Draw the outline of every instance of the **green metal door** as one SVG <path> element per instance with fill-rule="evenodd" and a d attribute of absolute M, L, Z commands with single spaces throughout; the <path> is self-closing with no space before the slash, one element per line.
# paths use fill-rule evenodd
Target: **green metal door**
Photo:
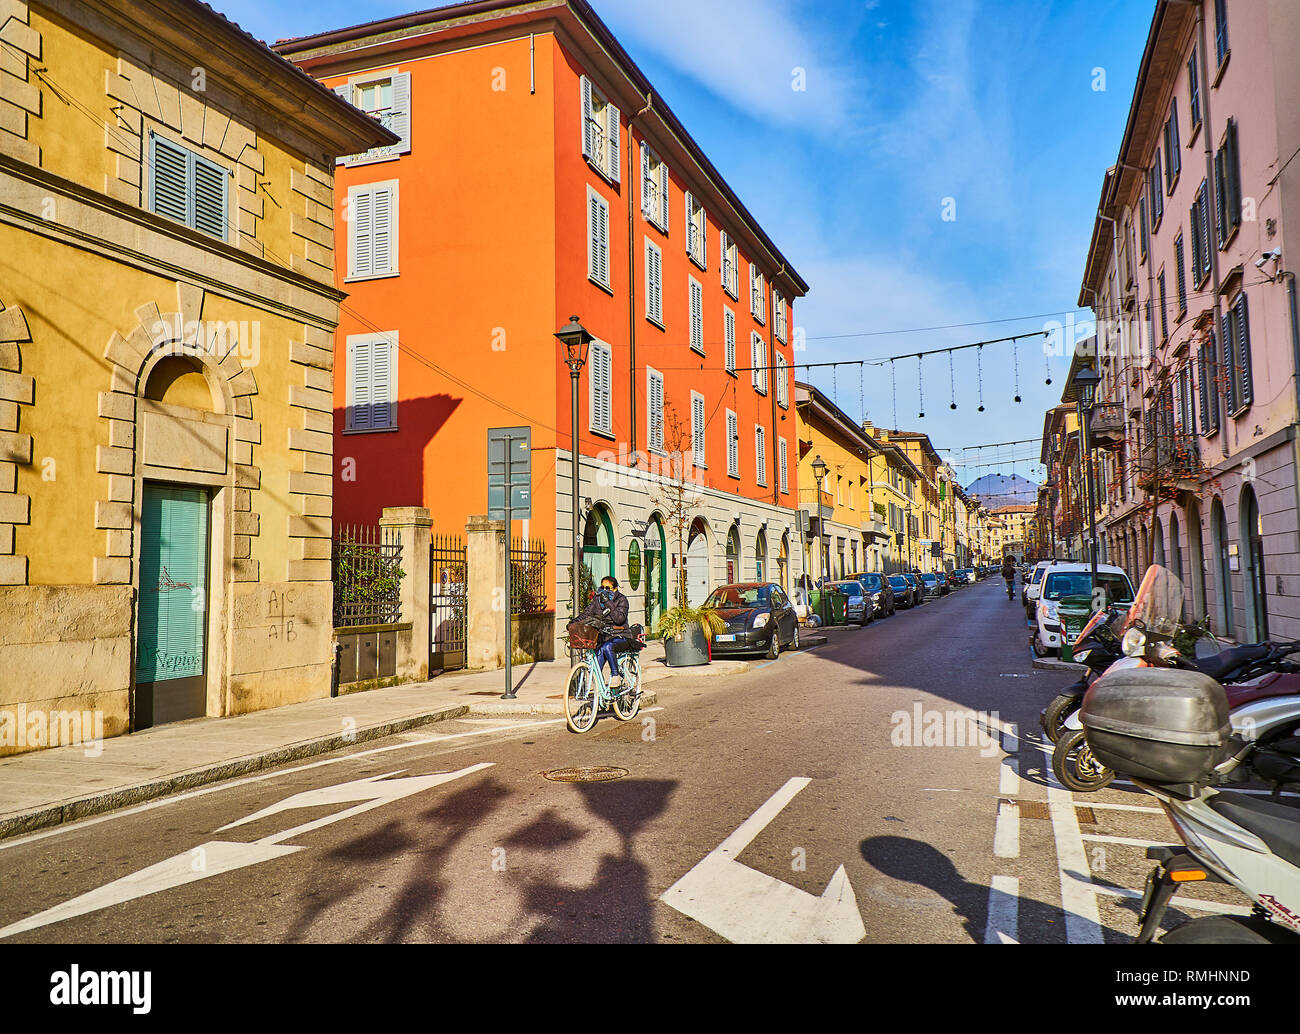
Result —
<path fill-rule="evenodd" d="M 136 674 L 136 729 L 206 714 L 206 638 L 208 582 L 208 494 L 204 490 L 159 484 L 145 484 L 141 521 L 141 555 Z"/>

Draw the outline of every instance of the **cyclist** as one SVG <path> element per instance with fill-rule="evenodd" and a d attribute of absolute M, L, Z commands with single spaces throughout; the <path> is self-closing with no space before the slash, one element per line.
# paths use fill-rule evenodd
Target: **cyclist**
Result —
<path fill-rule="evenodd" d="M 1015 567 L 1010 556 L 1006 556 L 1004 560 L 1001 571 L 1003 577 L 1006 583 L 1009 600 L 1014 598 L 1014 593 L 1013 589 L 1015 576 Z"/>
<path fill-rule="evenodd" d="M 591 603 L 579 616 L 579 620 L 599 621 L 607 632 L 626 629 L 630 601 L 619 591 L 618 580 L 612 576 L 606 576 Z M 610 687 L 615 688 L 613 680 L 618 677 L 615 643 L 616 638 L 606 635 L 597 650 L 597 662 L 603 672 L 607 663 L 611 678 Z"/>

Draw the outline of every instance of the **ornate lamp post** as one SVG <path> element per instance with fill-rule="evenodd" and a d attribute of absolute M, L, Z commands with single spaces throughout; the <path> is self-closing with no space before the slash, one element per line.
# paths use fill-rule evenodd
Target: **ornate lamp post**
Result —
<path fill-rule="evenodd" d="M 1072 382 L 1075 389 L 1080 431 L 1080 460 L 1085 483 L 1088 509 L 1092 586 L 1094 598 L 1098 582 L 1098 543 L 1095 525 L 1095 493 L 1091 454 L 1091 447 L 1088 423 L 1095 399 L 1096 389 L 1102 378 L 1091 366 L 1083 366 L 1076 373 Z"/>
<path fill-rule="evenodd" d="M 594 338 L 580 323 L 577 315 L 572 315 L 569 324 L 556 332 L 555 337 L 564 345 L 566 353 L 565 361 L 569 368 L 571 380 L 571 505 L 572 529 L 571 608 L 571 620 L 577 616 L 578 588 L 580 582 L 579 569 L 581 542 L 579 502 L 580 464 L 579 429 L 579 381 L 581 372 L 587 360 L 588 346 Z"/>
<path fill-rule="evenodd" d="M 829 595 L 825 585 L 828 580 L 826 567 L 828 566 L 829 542 L 821 512 L 821 504 L 820 499 L 823 481 L 829 469 L 818 453 L 811 465 L 816 482 L 815 501 L 817 506 L 819 533 L 819 538 L 825 541 L 824 550 L 819 558 L 819 569 L 821 570 L 823 586 L 820 596 L 823 626 L 828 625 L 827 614 Z"/>

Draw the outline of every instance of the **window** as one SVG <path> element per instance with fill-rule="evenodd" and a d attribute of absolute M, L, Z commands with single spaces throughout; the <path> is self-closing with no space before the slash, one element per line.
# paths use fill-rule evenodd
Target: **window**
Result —
<path fill-rule="evenodd" d="M 581 94 L 583 133 L 583 156 L 595 170 L 612 183 L 618 183 L 620 179 L 621 116 L 618 108 L 606 100 L 586 76 L 581 76 Z"/>
<path fill-rule="evenodd" d="M 1165 150 L 1167 158 L 1166 177 L 1166 191 L 1171 194 L 1177 181 L 1181 168 L 1181 149 L 1177 110 L 1177 98 L 1172 98 L 1170 108 L 1170 113 L 1164 129 Z"/>
<path fill-rule="evenodd" d="M 663 232 L 668 233 L 669 191 L 669 171 L 667 166 L 643 141 L 641 153 L 642 195 L 642 211 L 645 218 Z"/>
<path fill-rule="evenodd" d="M 656 245 L 646 240 L 646 318 L 663 328 L 662 299 L 662 252 Z"/>
<path fill-rule="evenodd" d="M 1176 378 L 1175 385 L 1177 393 L 1176 412 L 1175 418 L 1179 433 L 1195 434 L 1195 411 L 1193 395 L 1193 384 L 1192 369 L 1190 365 L 1185 365 Z"/>
<path fill-rule="evenodd" d="M 1226 0 L 1215 0 L 1215 24 L 1216 52 L 1218 64 L 1222 65 L 1230 53 L 1226 12 Z"/>
<path fill-rule="evenodd" d="M 400 138 L 398 143 L 390 146 L 380 146 L 359 154 L 337 158 L 337 163 L 351 165 L 394 159 L 411 152 L 411 94 L 410 73 L 387 72 L 380 76 L 355 77 L 347 83 L 334 87 L 334 92 L 347 101 L 364 111 Z"/>
<path fill-rule="evenodd" d="M 609 207 L 607 202 L 593 191 L 588 190 L 588 237 L 589 279 L 608 290 L 611 289 L 609 255 Z"/>
<path fill-rule="evenodd" d="M 733 299 L 738 299 L 738 265 L 736 244 L 725 231 L 721 231 L 721 282 L 724 289 Z"/>
<path fill-rule="evenodd" d="M 1211 254 L 1208 231 L 1208 196 L 1207 183 L 1203 179 L 1190 211 L 1190 220 L 1192 232 L 1192 254 L 1191 258 L 1192 280 L 1199 286 L 1210 272 Z"/>
<path fill-rule="evenodd" d="M 760 394 L 766 394 L 768 379 L 764 342 L 761 336 L 754 332 L 751 337 L 751 365 L 752 383 L 756 391 Z"/>
<path fill-rule="evenodd" d="M 381 183 L 350 187 L 348 193 L 347 237 L 348 241 L 347 280 L 391 276 L 398 273 L 398 180 L 391 180 Z"/>
<path fill-rule="evenodd" d="M 687 191 L 685 200 L 686 216 L 686 249 L 693 262 L 702 268 L 707 269 L 707 215 L 701 202 L 691 193 Z"/>
<path fill-rule="evenodd" d="M 1228 414 L 1235 416 L 1250 406 L 1253 399 L 1249 321 L 1246 295 L 1242 292 L 1223 317 L 1225 338 L 1223 352 L 1223 371 Z"/>
<path fill-rule="evenodd" d="M 694 466 L 701 468 L 706 468 L 706 414 L 704 397 L 694 390 L 691 394 L 692 448 Z"/>
<path fill-rule="evenodd" d="M 227 240 L 228 186 L 230 174 L 225 168 L 156 134 L 151 133 L 151 175 L 149 205 L 151 211 L 223 241 Z"/>
<path fill-rule="evenodd" d="M 1214 332 L 1211 328 L 1208 341 L 1201 346 L 1198 353 L 1197 378 L 1200 390 L 1200 411 L 1201 433 L 1207 436 L 1216 432 L 1219 424 L 1219 414 L 1218 391 L 1215 379 L 1216 365 L 1216 344 Z"/>
<path fill-rule="evenodd" d="M 1161 149 L 1157 147 L 1154 164 L 1148 174 L 1148 191 L 1150 203 L 1151 225 L 1153 232 L 1158 227 L 1163 215 L 1163 202 L 1164 192 L 1161 187 L 1162 171 Z"/>
<path fill-rule="evenodd" d="M 1144 262 L 1147 257 L 1149 249 L 1149 237 L 1147 213 L 1147 204 L 1145 194 L 1139 199 L 1140 246 L 1141 244 L 1141 258 Z"/>
<path fill-rule="evenodd" d="M 662 453 L 664 446 L 664 386 L 662 374 L 647 366 L 647 439 L 650 450 Z"/>
<path fill-rule="evenodd" d="M 347 338 L 346 398 L 347 402 L 346 430 L 353 431 L 395 430 L 397 422 L 396 363 L 398 336 L 396 331 L 384 334 L 352 335 Z"/>
<path fill-rule="evenodd" d="M 1217 212 L 1218 241 L 1221 249 L 1225 246 L 1241 223 L 1242 203 L 1236 121 L 1230 119 L 1221 145 L 1216 153 L 1214 166 L 1216 191 L 1218 201 Z"/>
<path fill-rule="evenodd" d="M 591 431 L 605 435 L 612 435 L 612 360 L 610 348 L 606 345 L 593 343 L 590 350 L 589 399 L 589 426 Z"/>
<path fill-rule="evenodd" d="M 778 404 L 781 408 L 788 409 L 788 365 L 783 355 L 777 351 L 775 372 L 776 380 L 776 396 Z"/>
<path fill-rule="evenodd" d="M 703 324 L 703 296 L 702 285 L 693 278 L 689 278 L 690 346 L 698 354 L 704 355 Z"/>
<path fill-rule="evenodd" d="M 1181 232 L 1174 242 L 1176 280 L 1178 303 L 1178 315 L 1180 319 L 1187 311 L 1187 296 L 1185 272 L 1184 241 Z"/>
<path fill-rule="evenodd" d="M 736 414 L 732 411 L 728 410 L 726 414 L 727 444 L 727 470 L 729 477 L 739 478 L 738 451 L 738 424 Z"/>
<path fill-rule="evenodd" d="M 1165 271 L 1162 269 L 1158 276 L 1158 284 L 1160 304 L 1161 332 L 1161 343 L 1167 341 L 1168 337 L 1168 326 L 1167 305 L 1166 284 Z"/>
<path fill-rule="evenodd" d="M 783 438 L 778 438 L 778 452 L 779 468 L 778 475 L 780 492 L 783 494 L 789 494 L 788 468 L 788 450 L 787 441 Z"/>
<path fill-rule="evenodd" d="M 1201 126 L 1201 106 L 1198 55 L 1198 48 L 1194 46 L 1187 65 L 1189 86 L 1189 102 L 1191 109 L 1193 131 Z"/>
<path fill-rule="evenodd" d="M 751 312 L 755 320 L 761 324 L 765 323 L 766 317 L 766 302 L 764 278 L 755 264 L 750 263 L 749 268 L 750 278 Z"/>
<path fill-rule="evenodd" d="M 765 443 L 766 432 L 763 426 L 755 425 L 756 479 L 758 486 L 767 487 L 767 473 Z"/>
<path fill-rule="evenodd" d="M 734 312 L 725 308 L 724 313 L 725 368 L 727 373 L 736 376 L 736 320 Z"/>
<path fill-rule="evenodd" d="M 786 314 L 783 296 L 778 292 L 773 290 L 774 328 L 777 339 L 783 343 L 787 341 L 786 326 Z"/>

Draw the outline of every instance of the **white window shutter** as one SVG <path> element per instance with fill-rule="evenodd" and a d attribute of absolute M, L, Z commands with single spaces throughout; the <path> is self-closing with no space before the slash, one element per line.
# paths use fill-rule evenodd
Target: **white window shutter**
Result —
<path fill-rule="evenodd" d="M 372 195 L 373 201 L 372 224 L 373 228 L 372 259 L 371 272 L 376 274 L 392 272 L 394 267 L 393 242 L 393 229 L 394 199 L 392 187 L 384 187 L 375 189 Z"/>
<path fill-rule="evenodd" d="M 389 128 L 401 139 L 392 149 L 392 153 L 406 154 L 411 152 L 411 73 L 397 73 L 392 76 L 393 109 L 392 122 Z"/>
<path fill-rule="evenodd" d="M 729 310 L 724 311 L 724 331 L 725 349 L 726 371 L 735 372 L 736 360 L 735 321 L 734 313 Z"/>
<path fill-rule="evenodd" d="M 395 345 L 382 337 L 373 341 L 371 346 L 372 366 L 373 370 L 371 392 L 372 428 L 386 428 L 394 426 L 396 405 L 393 395 L 393 372 L 392 368 Z"/>
<path fill-rule="evenodd" d="M 727 273 L 728 249 L 728 236 L 725 230 L 720 232 L 720 282 L 724 289 L 729 287 Z"/>
<path fill-rule="evenodd" d="M 614 104 L 610 103 L 606 105 L 607 136 L 609 141 L 607 174 L 614 183 L 619 183 L 621 179 L 621 112 Z"/>
<path fill-rule="evenodd" d="M 369 276 L 373 271 L 373 198 L 371 192 L 360 190 L 353 195 L 350 206 L 349 235 L 349 274 L 353 276 Z"/>
<path fill-rule="evenodd" d="M 343 100 L 351 104 L 353 101 L 353 88 L 350 82 L 333 87 L 333 92 Z M 349 156 L 345 155 L 336 157 L 336 165 L 340 165 L 345 163 L 351 158 L 356 156 Z"/>
<path fill-rule="evenodd" d="M 727 433 L 727 453 L 728 473 L 732 476 L 738 476 L 738 431 L 736 414 L 728 410 L 726 423 Z"/>
<path fill-rule="evenodd" d="M 707 269 L 708 259 L 707 245 L 708 235 L 708 230 L 707 211 L 701 208 L 700 217 L 700 256 L 702 265 Z"/>
<path fill-rule="evenodd" d="M 692 218 L 693 202 L 693 196 L 691 192 L 687 191 L 685 195 L 685 217 L 686 249 L 689 255 L 692 251 L 692 244 L 693 222 Z"/>
<path fill-rule="evenodd" d="M 582 76 L 580 81 L 581 87 L 581 101 L 583 154 L 584 158 L 591 159 L 595 150 L 595 128 L 593 120 L 593 107 L 591 82 L 586 76 Z"/>
<path fill-rule="evenodd" d="M 705 404 L 703 398 L 697 395 L 692 398 L 692 442 L 694 462 L 697 466 L 706 466 L 705 439 Z"/>
<path fill-rule="evenodd" d="M 641 206 L 643 215 L 648 219 L 652 218 L 654 209 L 654 200 L 655 186 L 651 181 L 649 150 L 642 143 L 641 151 L 641 183 L 642 195 Z"/>
<path fill-rule="evenodd" d="M 782 493 L 788 492 L 788 464 L 787 441 L 784 439 L 778 439 L 778 448 L 780 468 L 779 473 L 779 486 Z"/>
<path fill-rule="evenodd" d="M 669 187 L 670 179 L 667 164 L 662 162 L 659 168 L 660 190 L 660 213 L 659 226 L 666 234 L 669 224 Z"/>

